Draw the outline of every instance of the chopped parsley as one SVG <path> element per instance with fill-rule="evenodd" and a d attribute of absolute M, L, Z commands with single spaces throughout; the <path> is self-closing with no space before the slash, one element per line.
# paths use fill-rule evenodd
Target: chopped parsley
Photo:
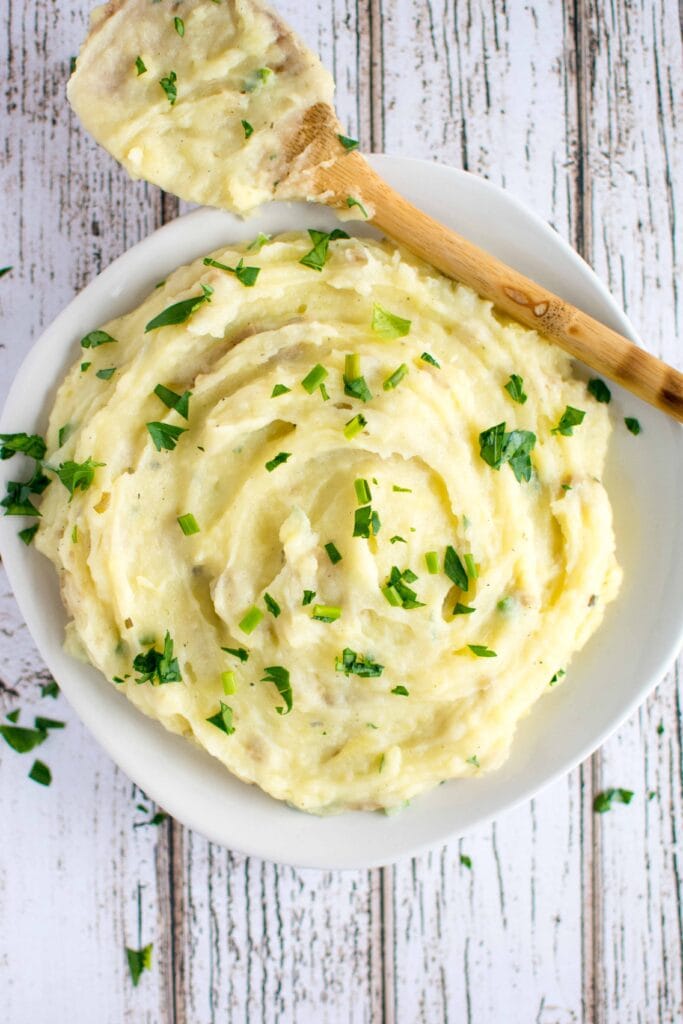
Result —
<path fill-rule="evenodd" d="M 237 658 L 242 662 L 246 662 L 249 657 L 249 652 L 244 648 L 235 648 L 223 647 L 220 649 L 226 652 Z"/>
<path fill-rule="evenodd" d="M 484 645 L 469 644 L 467 645 L 469 649 L 476 657 L 487 658 L 497 657 L 496 652 Z"/>
<path fill-rule="evenodd" d="M 441 368 L 441 365 L 435 357 L 426 351 L 421 354 L 420 359 L 425 362 L 437 368 Z"/>
<path fill-rule="evenodd" d="M 352 151 L 358 148 L 359 142 L 356 140 L 342 134 L 337 134 L 337 138 L 343 147 L 346 151 Z"/>
<path fill-rule="evenodd" d="M 183 682 L 177 658 L 173 656 L 174 643 L 168 630 L 165 633 L 163 653 L 158 651 L 152 646 L 147 652 L 136 655 L 133 662 L 133 670 L 139 673 L 136 683 L 141 684 L 149 682 L 156 686 L 176 682 Z"/>
<path fill-rule="evenodd" d="M 276 384 L 273 388 L 271 395 L 271 399 L 287 393 L 291 392 L 291 388 L 288 387 L 282 384 Z"/>
<path fill-rule="evenodd" d="M 342 610 L 339 606 L 314 605 L 312 611 L 312 618 L 319 621 L 329 623 L 336 621 L 341 617 Z"/>
<path fill-rule="evenodd" d="M 65 728 L 66 723 L 62 721 L 40 716 L 37 716 L 34 720 L 34 726 L 37 730 L 46 732 L 52 729 L 61 729 Z"/>
<path fill-rule="evenodd" d="M 180 395 L 159 383 L 154 389 L 154 394 L 169 408 L 174 410 L 187 420 L 189 419 L 189 400 L 192 396 L 192 392 L 186 391 Z"/>
<path fill-rule="evenodd" d="M 233 724 L 233 713 L 232 708 L 220 700 L 220 710 L 215 714 L 207 719 L 206 721 L 221 730 L 227 735 L 232 735 L 235 731 Z"/>
<path fill-rule="evenodd" d="M 557 426 L 551 430 L 552 434 L 560 434 L 564 436 L 572 436 L 574 427 L 579 425 L 583 422 L 586 412 L 567 405 Z"/>
<path fill-rule="evenodd" d="M 146 324 L 145 333 L 170 325 L 176 325 L 187 322 L 195 311 L 206 302 L 210 302 L 213 289 L 209 286 L 201 284 L 202 294 L 175 303 L 168 307 Z"/>
<path fill-rule="evenodd" d="M 29 752 L 44 742 L 47 738 L 47 731 L 42 729 L 36 728 L 32 729 L 14 725 L 8 725 L 0 724 L 0 735 L 12 749 L 21 754 Z"/>
<path fill-rule="evenodd" d="M 353 537 L 359 537 L 368 539 L 372 536 L 376 536 L 380 532 L 381 526 L 380 518 L 377 512 L 373 510 L 371 505 L 365 505 L 355 510 L 354 521 Z"/>
<path fill-rule="evenodd" d="M 38 461 L 42 460 L 46 452 L 46 445 L 42 437 L 38 435 L 30 435 L 23 433 L 0 434 L 0 460 L 6 460 L 11 458 L 19 452 Z"/>
<path fill-rule="evenodd" d="M 476 611 L 475 607 L 463 604 L 459 602 L 454 606 L 453 613 L 454 616 L 471 614 Z"/>
<path fill-rule="evenodd" d="M 311 269 L 318 271 L 322 271 L 327 259 L 329 245 L 332 240 L 343 238 L 348 239 L 349 235 L 341 229 L 335 229 L 329 233 L 318 231 L 310 228 L 308 232 L 314 247 L 298 261 L 299 263 Z"/>
<path fill-rule="evenodd" d="M 366 479 L 361 478 L 354 481 L 354 488 L 357 500 L 362 505 L 370 502 L 372 497 L 370 487 Z"/>
<path fill-rule="evenodd" d="M 398 542 L 406 544 L 407 542 L 404 538 L 399 535 L 395 535 L 390 538 L 390 543 L 393 544 L 398 543 Z"/>
<path fill-rule="evenodd" d="M 446 548 L 444 562 L 444 571 L 450 580 L 463 591 L 469 590 L 469 578 L 466 570 L 454 547 L 449 544 Z"/>
<path fill-rule="evenodd" d="M 411 321 L 394 314 L 387 310 L 378 303 L 374 303 L 371 324 L 371 329 L 384 340 L 390 340 L 406 336 L 410 333 Z"/>
<path fill-rule="evenodd" d="M 286 463 L 291 456 L 292 453 L 283 452 L 279 452 L 274 458 L 266 462 L 265 467 L 269 473 L 271 472 L 280 465 Z"/>
<path fill-rule="evenodd" d="M 4 516 L 26 515 L 31 516 L 40 516 L 41 514 L 29 499 L 32 494 L 40 494 L 50 483 L 49 479 L 43 473 L 38 463 L 33 475 L 29 480 L 21 482 L 13 481 L 8 481 L 6 493 L 0 504 L 5 509 Z"/>
<path fill-rule="evenodd" d="M 403 378 L 409 373 L 407 364 L 403 363 L 388 377 L 383 381 L 383 388 L 385 391 L 395 389 Z"/>
<path fill-rule="evenodd" d="M 281 608 L 277 601 L 267 592 L 264 595 L 264 602 L 268 611 L 276 618 L 281 614 Z"/>
<path fill-rule="evenodd" d="M 347 440 L 351 440 L 367 426 L 367 421 L 363 414 L 359 413 L 346 423 L 344 429 L 344 434 Z"/>
<path fill-rule="evenodd" d="M 200 532 L 200 528 L 193 514 L 191 513 L 187 513 L 177 517 L 177 521 L 184 535 L 189 536 L 196 534 Z"/>
<path fill-rule="evenodd" d="M 151 943 L 137 951 L 126 947 L 126 951 L 127 961 L 133 986 L 137 987 L 142 973 L 146 970 L 151 970 L 152 964 L 152 956 L 153 944 Z"/>
<path fill-rule="evenodd" d="M 365 219 L 368 219 L 368 214 L 365 208 L 361 202 L 353 197 L 349 196 L 346 201 L 347 208 L 357 207 Z"/>
<path fill-rule="evenodd" d="M 530 480 L 532 469 L 530 454 L 536 444 L 536 435 L 532 432 L 524 430 L 516 430 L 506 433 L 504 421 L 480 433 L 479 437 L 480 451 L 481 458 L 495 470 L 499 470 L 505 463 L 509 463 L 517 480 L 521 482 Z"/>
<path fill-rule="evenodd" d="M 504 387 L 512 399 L 514 401 L 519 404 L 525 404 L 528 398 L 523 389 L 524 382 L 522 377 L 515 374 L 512 374 Z"/>
<path fill-rule="evenodd" d="M 174 26 L 175 30 L 180 37 L 184 37 L 185 32 L 185 28 L 183 20 L 179 17 L 174 17 Z"/>
<path fill-rule="evenodd" d="M 367 655 L 358 654 L 358 653 L 349 648 L 344 648 L 341 658 L 335 658 L 335 671 L 342 672 L 347 676 L 353 674 L 363 678 L 375 678 L 381 676 L 384 666 L 372 661 Z"/>
<path fill-rule="evenodd" d="M 631 417 L 625 417 L 624 422 L 626 426 L 630 433 L 636 436 L 640 434 L 642 429 L 639 420 L 635 418 Z"/>
<path fill-rule="evenodd" d="M 171 106 L 175 104 L 177 97 L 177 76 L 175 71 L 171 70 L 168 75 L 159 80 L 159 84 L 163 90 Z"/>
<path fill-rule="evenodd" d="M 310 396 L 318 389 L 329 375 L 328 370 L 319 363 L 316 364 L 302 380 L 301 385 Z"/>
<path fill-rule="evenodd" d="M 246 287 L 253 287 L 259 275 L 261 268 L 245 266 L 242 257 L 234 268 L 214 260 L 208 257 L 203 259 L 203 264 L 235 275 L 242 285 Z"/>
<path fill-rule="evenodd" d="M 329 542 L 324 545 L 324 548 L 332 564 L 336 564 L 342 560 L 342 556 L 333 542 Z"/>
<path fill-rule="evenodd" d="M 423 602 L 417 601 L 417 594 L 408 584 L 415 582 L 418 578 L 416 574 L 408 568 L 402 571 L 393 565 L 388 581 L 382 589 L 382 593 L 391 605 L 409 610 L 425 606 Z"/>
<path fill-rule="evenodd" d="M 41 785 L 46 787 L 50 785 L 52 781 L 52 775 L 48 766 L 40 760 L 36 759 L 33 764 L 28 776 L 33 781 Z"/>
<path fill-rule="evenodd" d="M 594 378 L 589 381 L 587 387 L 588 392 L 600 403 L 609 404 L 611 400 L 611 391 L 604 381 L 599 378 Z"/>
<path fill-rule="evenodd" d="M 263 682 L 269 682 L 275 685 L 284 702 L 284 706 L 276 706 L 275 711 L 281 715 L 285 715 L 291 712 L 293 705 L 293 696 L 289 671 L 281 666 L 270 666 L 265 669 L 266 675 L 260 680 Z"/>
<path fill-rule="evenodd" d="M 80 368 L 81 373 L 86 372 L 92 364 L 91 362 L 87 361 L 81 363 Z"/>
<path fill-rule="evenodd" d="M 55 680 L 50 680 L 46 683 L 41 685 L 41 698 L 51 697 L 52 699 L 56 699 L 59 693 L 59 687 Z"/>
<path fill-rule="evenodd" d="M 407 688 L 403 685 L 399 685 L 390 690 L 391 694 L 405 696 L 409 696 L 409 692 Z"/>
<path fill-rule="evenodd" d="M 303 595 L 302 606 L 307 606 L 311 604 L 313 600 L 316 595 L 316 591 L 305 589 Z"/>
<path fill-rule="evenodd" d="M 61 449 L 73 432 L 74 426 L 70 423 L 68 423 L 59 428 L 58 435 L 58 445 Z"/>
<path fill-rule="evenodd" d="M 252 633 L 264 617 L 264 613 L 260 609 L 253 605 L 245 614 L 242 619 L 238 624 L 238 628 L 248 635 Z"/>
<path fill-rule="evenodd" d="M 147 68 L 140 56 L 136 56 L 135 65 L 138 77 L 147 72 Z"/>
<path fill-rule="evenodd" d="M 459 857 L 460 864 L 467 868 L 468 870 L 472 870 L 472 860 L 469 856 L 464 854 L 460 854 Z"/>
<path fill-rule="evenodd" d="M 480 763 L 477 755 L 476 754 L 466 759 L 466 763 L 471 764 L 476 767 L 480 769 Z"/>
<path fill-rule="evenodd" d="M 549 684 L 551 686 L 555 685 L 560 679 L 566 675 L 566 670 L 560 668 L 552 677 Z"/>
<path fill-rule="evenodd" d="M 104 380 L 109 380 L 114 375 L 116 368 L 106 368 L 98 370 L 95 375 L 98 378 Z"/>
<path fill-rule="evenodd" d="M 244 135 L 245 139 L 249 139 L 252 134 L 253 134 L 254 130 L 253 126 L 246 120 L 242 119 L 241 124 L 244 131 Z"/>
<path fill-rule="evenodd" d="M 271 240 L 271 236 L 263 233 L 259 233 L 254 241 L 247 246 L 247 251 L 252 252 L 258 252 L 266 244 Z"/>
<path fill-rule="evenodd" d="M 345 358 L 345 368 L 343 377 L 344 387 L 344 393 L 349 396 L 360 400 L 366 402 L 372 399 L 372 395 L 365 379 L 361 372 L 360 358 L 358 354 L 347 354 Z"/>
<path fill-rule="evenodd" d="M 597 813 L 604 813 L 612 809 L 612 805 L 615 801 L 626 805 L 630 804 L 634 796 L 634 792 L 623 788 L 610 788 L 596 795 L 593 802 L 593 810 Z"/>
<path fill-rule="evenodd" d="M 60 481 L 68 490 L 72 498 L 77 490 L 86 491 L 93 483 L 95 468 L 104 467 L 105 463 L 95 462 L 90 456 L 84 463 L 68 460 L 55 469 L 47 467 L 57 474 Z"/>
<path fill-rule="evenodd" d="M 31 544 L 38 529 L 38 524 L 35 524 L 19 531 L 18 532 L 18 536 L 26 546 Z"/>
<path fill-rule="evenodd" d="M 113 338 L 110 334 L 102 330 L 96 330 L 89 333 L 82 338 L 80 343 L 83 348 L 89 348 L 93 349 L 104 344 L 117 343 L 117 339 Z"/>
<path fill-rule="evenodd" d="M 153 421 L 146 424 L 147 429 L 153 441 L 156 451 L 167 450 L 171 451 L 175 450 L 180 435 L 188 429 L 182 427 L 157 421 Z"/>

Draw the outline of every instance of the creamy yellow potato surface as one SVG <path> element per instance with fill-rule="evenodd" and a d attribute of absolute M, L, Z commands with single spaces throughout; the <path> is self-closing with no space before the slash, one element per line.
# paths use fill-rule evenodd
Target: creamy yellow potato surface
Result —
<path fill-rule="evenodd" d="M 562 351 L 517 324 L 500 322 L 487 302 L 386 242 L 332 238 L 321 271 L 301 263 L 313 244 L 307 235 L 290 233 L 253 249 L 229 248 L 213 254 L 214 261 L 234 269 L 243 258 L 241 276 L 199 261 L 177 270 L 134 311 L 107 325 L 86 347 L 58 392 L 49 427 L 47 461 L 53 466 L 91 459 L 92 483 L 70 495 L 57 479 L 44 494 L 37 546 L 57 565 L 69 616 L 69 647 L 91 661 L 142 711 L 200 744 L 237 776 L 307 811 L 394 807 L 440 782 L 498 768 L 507 756 L 518 721 L 555 682 L 599 624 L 619 585 L 609 500 L 601 481 L 610 427 L 606 408 L 590 396 Z M 169 307 L 189 314 L 182 324 L 150 326 Z M 567 425 L 567 406 L 586 413 L 581 424 Z M 243 267 L 261 268 L 254 284 Z"/>
<path fill-rule="evenodd" d="M 308 50 L 261 0 L 174 0 L 165 3 L 148 0 L 114 0 L 94 12 L 90 33 L 79 54 L 68 88 L 69 101 L 87 129 L 135 178 L 143 178 L 186 200 L 245 213 L 270 198 L 291 169 L 287 157 L 287 144 L 297 133 L 309 108 L 321 104 L 331 108 L 335 84 L 314 53 Z"/>

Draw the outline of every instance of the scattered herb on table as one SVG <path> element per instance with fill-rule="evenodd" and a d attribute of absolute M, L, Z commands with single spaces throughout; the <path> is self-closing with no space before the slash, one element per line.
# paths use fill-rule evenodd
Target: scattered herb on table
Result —
<path fill-rule="evenodd" d="M 52 781 L 52 775 L 50 769 L 45 763 L 36 758 L 28 775 L 28 777 L 33 781 L 41 785 L 46 787 L 50 785 Z"/>
<path fill-rule="evenodd" d="M 150 944 L 138 950 L 134 950 L 127 947 L 125 949 L 129 970 L 133 986 L 137 987 L 142 973 L 146 970 L 151 970 L 152 964 L 152 959 L 153 943 Z"/>
<path fill-rule="evenodd" d="M 613 803 L 618 802 L 626 805 L 630 804 L 634 796 L 634 792 L 623 788 L 610 788 L 595 795 L 593 806 L 593 810 L 597 813 L 604 813 L 612 809 Z"/>
<path fill-rule="evenodd" d="M 642 430 L 642 428 L 638 419 L 631 417 L 625 417 L 624 422 L 626 426 L 630 433 L 636 436 L 640 434 Z"/>

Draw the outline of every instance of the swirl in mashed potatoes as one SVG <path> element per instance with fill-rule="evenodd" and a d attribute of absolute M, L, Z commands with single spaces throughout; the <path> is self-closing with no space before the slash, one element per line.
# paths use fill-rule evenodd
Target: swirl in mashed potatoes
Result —
<path fill-rule="evenodd" d="M 610 429 L 606 408 L 589 395 L 562 351 L 521 326 L 500 320 L 488 303 L 391 244 L 355 238 L 332 238 L 321 271 L 300 261 L 312 248 L 307 234 L 280 235 L 256 252 L 238 246 L 212 254 L 222 266 L 259 266 L 256 283 L 200 260 L 179 269 L 137 309 L 103 327 L 110 340 L 84 351 L 59 390 L 50 419 L 47 461 L 52 465 L 93 460 L 92 483 L 72 496 L 57 481 L 45 491 L 37 546 L 56 564 L 69 617 L 68 645 L 99 668 L 142 711 L 201 745 L 237 776 L 306 811 L 391 808 L 447 779 L 496 770 L 508 755 L 516 726 L 594 632 L 619 585 L 610 504 L 601 479 Z M 183 323 L 149 327 L 170 306 L 195 298 Z M 586 412 L 581 423 L 568 424 L 567 407 Z"/>

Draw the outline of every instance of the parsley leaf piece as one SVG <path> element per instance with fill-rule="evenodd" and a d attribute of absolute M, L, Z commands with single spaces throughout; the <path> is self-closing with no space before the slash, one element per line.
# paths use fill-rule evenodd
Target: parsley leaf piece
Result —
<path fill-rule="evenodd" d="M 356 140 L 342 134 L 337 134 L 337 138 L 343 147 L 347 152 L 353 151 L 359 147 L 359 142 Z"/>
<path fill-rule="evenodd" d="M 220 710 L 214 715 L 207 719 L 207 722 L 215 726 L 227 735 L 232 735 L 235 731 L 233 723 L 233 709 L 222 701 L 220 701 Z"/>
<path fill-rule="evenodd" d="M 71 423 L 67 423 L 59 428 L 58 435 L 58 445 L 61 449 L 71 435 L 73 431 L 74 427 Z"/>
<path fill-rule="evenodd" d="M 588 392 L 600 403 L 609 404 L 611 400 L 611 392 L 609 388 L 601 378 L 594 378 L 589 381 L 587 385 Z"/>
<path fill-rule="evenodd" d="M 593 810 L 597 813 L 604 813 L 611 810 L 613 802 L 619 802 L 626 805 L 630 804 L 634 796 L 634 792 L 623 788 L 610 788 L 600 793 L 596 794 L 593 804 Z"/>
<path fill-rule="evenodd" d="M 33 764 L 28 776 L 33 781 L 41 785 L 46 787 L 50 785 L 52 781 L 52 775 L 48 766 L 40 760 L 36 759 Z"/>
<path fill-rule="evenodd" d="M 497 657 L 496 652 L 484 645 L 469 644 L 467 645 L 469 649 L 476 657 L 487 658 Z"/>
<path fill-rule="evenodd" d="M 532 469 L 530 454 L 536 444 L 536 436 L 533 432 L 522 430 L 515 430 L 505 433 L 505 423 L 503 422 L 480 433 L 479 437 L 480 451 L 481 458 L 495 470 L 499 470 L 505 463 L 509 463 L 518 481 L 530 481 Z"/>
<path fill-rule="evenodd" d="M 127 960 L 133 986 L 137 987 L 142 973 L 146 970 L 151 970 L 153 944 L 151 943 L 139 950 L 134 950 L 127 947 L 125 948 Z"/>
<path fill-rule="evenodd" d="M 263 682 L 269 682 L 275 685 L 284 702 L 284 706 L 276 706 L 276 712 L 281 715 L 285 715 L 291 712 L 293 705 L 293 696 L 289 671 L 281 666 L 271 666 L 265 668 L 266 675 L 260 680 Z"/>
<path fill-rule="evenodd" d="M 19 719 L 21 713 L 19 708 L 18 708 L 11 712 L 6 715 L 7 720 L 14 724 L 16 724 Z"/>
<path fill-rule="evenodd" d="M 55 680 L 50 680 L 46 683 L 41 685 L 41 698 L 49 697 L 56 699 L 59 693 L 59 687 Z"/>
<path fill-rule="evenodd" d="M 524 382 L 522 377 L 516 374 L 512 374 L 504 387 L 512 399 L 514 401 L 519 404 L 525 404 L 528 398 L 523 389 Z"/>
<path fill-rule="evenodd" d="M 237 658 L 242 662 L 246 662 L 249 657 L 249 652 L 244 648 L 237 648 L 221 647 L 221 651 L 222 650 L 232 655 Z"/>
<path fill-rule="evenodd" d="M 567 405 L 557 426 L 551 430 L 552 434 L 560 434 L 564 436 L 572 436 L 574 427 L 579 425 L 583 422 L 586 412 Z"/>
<path fill-rule="evenodd" d="M 392 491 L 400 493 L 412 493 L 412 489 L 399 486 L 400 485 L 392 485 Z"/>
<path fill-rule="evenodd" d="M 244 131 L 244 135 L 245 139 L 249 139 L 253 133 L 254 129 L 252 125 L 246 120 L 242 119 L 241 124 Z"/>
<path fill-rule="evenodd" d="M 279 452 L 274 458 L 266 462 L 265 467 L 269 473 L 271 472 L 280 465 L 286 463 L 291 456 L 292 453 L 283 452 Z"/>
<path fill-rule="evenodd" d="M 187 513 L 177 517 L 177 521 L 184 535 L 189 536 L 196 534 L 200 532 L 200 528 L 193 514 L 191 513 Z"/>
<path fill-rule="evenodd" d="M 168 307 L 147 323 L 145 327 L 145 333 L 170 325 L 176 325 L 187 322 L 195 311 L 203 304 L 211 301 L 212 289 L 202 284 L 202 294 L 175 303 Z"/>
<path fill-rule="evenodd" d="M 264 595 L 264 602 L 269 612 L 276 618 L 281 614 L 281 608 L 277 601 L 272 596 L 266 592 Z"/>
<path fill-rule="evenodd" d="M 110 334 L 102 330 L 96 330 L 89 333 L 82 338 L 80 343 L 83 348 L 89 348 L 94 349 L 104 344 L 117 343 L 117 339 L 113 338 Z"/>
<path fill-rule="evenodd" d="M 324 546 L 326 552 L 332 564 L 336 564 L 342 560 L 342 556 L 333 542 L 327 542 Z"/>
<path fill-rule="evenodd" d="M 552 677 L 549 684 L 551 686 L 555 685 L 560 679 L 566 675 L 566 670 L 560 668 Z"/>
<path fill-rule="evenodd" d="M 32 729 L 14 725 L 9 725 L 0 724 L 0 735 L 10 747 L 18 753 L 24 753 L 29 752 L 44 742 L 47 737 L 47 731 L 38 729 Z"/>
<path fill-rule="evenodd" d="M 146 73 L 147 69 L 141 57 L 138 55 L 135 61 L 135 65 L 138 77 L 145 73 Z"/>
<path fill-rule="evenodd" d="M 630 433 L 636 436 L 640 434 L 642 429 L 638 419 L 631 417 L 625 417 L 624 421 L 626 426 Z"/>
<path fill-rule="evenodd" d="M 270 241 L 272 236 L 263 233 L 259 233 L 256 239 L 247 246 L 247 252 L 258 252 L 266 244 Z"/>
<path fill-rule="evenodd" d="M 273 70 L 268 67 L 262 67 L 251 72 L 244 82 L 243 91 L 249 93 L 253 92 L 262 85 L 266 83 L 269 78 L 274 74 Z"/>
<path fill-rule="evenodd" d="M 52 719 L 45 717 L 37 716 L 34 720 L 34 728 L 39 731 L 47 732 L 51 729 L 61 729 L 65 728 L 66 723 L 62 721 Z"/>
<path fill-rule="evenodd" d="M 29 482 L 24 482 L 8 481 L 6 495 L 0 502 L 0 506 L 5 509 L 4 516 L 41 516 L 39 510 L 34 506 L 30 500 L 31 490 L 29 486 Z"/>
<path fill-rule="evenodd" d="M 359 413 L 346 423 L 344 429 L 344 434 L 347 440 L 351 440 L 367 426 L 367 420 L 363 415 Z"/>
<path fill-rule="evenodd" d="M 407 688 L 403 685 L 399 685 L 390 690 L 391 694 L 405 696 L 409 696 L 409 692 Z"/>
<path fill-rule="evenodd" d="M 451 581 L 463 591 L 469 590 L 469 579 L 464 566 L 453 546 L 449 545 L 446 548 L 444 562 L 444 571 Z"/>
<path fill-rule="evenodd" d="M 174 17 L 174 26 L 175 30 L 180 37 L 184 37 L 185 32 L 185 28 L 183 20 L 179 17 Z"/>
<path fill-rule="evenodd" d="M 92 364 L 92 363 L 88 361 L 86 362 L 82 362 L 80 366 L 80 369 L 81 373 L 86 372 Z"/>
<path fill-rule="evenodd" d="M 353 674 L 363 678 L 375 678 L 381 676 L 384 666 L 371 660 L 365 655 L 359 654 L 349 648 L 344 648 L 341 658 L 335 658 L 335 671 L 342 672 L 347 676 Z"/>
<path fill-rule="evenodd" d="M 29 546 L 32 542 L 35 535 L 38 529 L 38 524 L 35 524 L 18 532 L 18 536 L 26 546 Z"/>
<path fill-rule="evenodd" d="M 171 70 L 168 75 L 159 80 L 159 84 L 163 90 L 171 106 L 175 104 L 177 97 L 177 76 L 175 71 Z"/>
<path fill-rule="evenodd" d="M 472 764 L 474 766 L 478 768 L 481 767 L 477 754 L 470 756 L 466 759 L 466 763 Z"/>
<path fill-rule="evenodd" d="M 261 268 L 244 266 L 244 261 L 242 257 L 234 268 L 207 257 L 203 261 L 204 265 L 213 267 L 235 275 L 242 285 L 246 287 L 254 287 Z"/>
<path fill-rule="evenodd" d="M 98 378 L 104 380 L 109 380 L 114 375 L 116 368 L 106 368 L 98 370 L 95 375 Z"/>
<path fill-rule="evenodd" d="M 441 365 L 435 357 L 426 351 L 421 354 L 420 359 L 425 362 L 437 368 L 441 368 Z"/>
<path fill-rule="evenodd" d="M 409 372 L 408 367 L 404 362 L 388 377 L 383 381 L 383 389 L 386 391 L 391 390 L 396 388 L 400 382 Z"/>
<path fill-rule="evenodd" d="M 312 619 L 319 621 L 329 623 L 336 621 L 341 617 L 342 610 L 339 606 L 314 605 L 312 611 Z"/>
<path fill-rule="evenodd" d="M 406 544 L 407 542 L 404 538 L 399 535 L 395 535 L 390 538 L 390 543 L 392 544 L 400 542 Z"/>
<path fill-rule="evenodd" d="M 1 268 L 0 269 L 0 278 L 1 278 L 10 272 L 14 268 L 11 266 L 6 266 Z"/>
<path fill-rule="evenodd" d="M 173 451 L 176 447 L 179 438 L 182 433 L 187 431 L 187 428 L 156 421 L 147 422 L 146 426 L 157 451 L 166 450 Z"/>
<path fill-rule="evenodd" d="M 348 208 L 358 207 L 360 211 L 365 219 L 368 219 L 368 214 L 365 208 L 361 202 L 350 195 L 346 200 L 346 204 Z"/>
<path fill-rule="evenodd" d="M 310 228 L 308 232 L 314 247 L 298 261 L 299 263 L 311 269 L 318 271 L 322 271 L 327 259 L 329 245 L 332 240 L 343 238 L 350 238 L 347 233 L 339 229 L 335 229 L 329 233 L 318 231 Z"/>
<path fill-rule="evenodd" d="M 15 433 L 0 434 L 0 460 L 7 460 L 19 452 L 38 461 L 42 460 L 46 452 L 46 443 L 40 435 L 30 435 L 22 432 Z"/>
<path fill-rule="evenodd" d="M 302 606 L 306 606 L 311 604 L 313 600 L 316 595 L 316 591 L 304 589 L 303 595 Z"/>
<path fill-rule="evenodd" d="M 173 642 L 167 629 L 165 636 L 163 653 L 152 647 L 145 653 L 138 654 L 133 661 L 133 669 L 140 674 L 135 681 L 140 685 L 150 681 L 153 686 L 175 682 L 183 682 L 177 658 L 173 657 Z"/>
<path fill-rule="evenodd" d="M 176 411 L 187 420 L 189 419 L 189 400 L 192 396 L 192 391 L 186 391 L 180 395 L 159 383 L 154 389 L 154 393 L 167 407 Z"/>
<path fill-rule="evenodd" d="M 52 471 L 56 473 L 60 481 L 68 490 L 72 498 L 77 490 L 86 491 L 93 483 L 95 468 L 104 467 L 104 463 L 95 462 L 90 456 L 84 463 L 78 463 L 72 460 L 68 460 Z"/>
<path fill-rule="evenodd" d="M 378 303 L 374 303 L 371 324 L 371 329 L 384 340 L 390 340 L 406 336 L 410 333 L 411 321 L 394 314 L 387 310 Z"/>
<path fill-rule="evenodd" d="M 472 860 L 469 856 L 464 854 L 460 854 L 459 858 L 460 864 L 470 870 L 472 869 Z"/>
<path fill-rule="evenodd" d="M 165 812 L 157 811 L 150 820 L 134 823 L 133 826 L 134 829 L 142 827 L 153 826 L 158 826 L 167 820 L 168 816 Z M 141 805 L 137 805 L 139 810 L 146 814 L 148 809 Z"/>
<path fill-rule="evenodd" d="M 273 388 L 271 395 L 271 399 L 287 393 L 291 392 L 291 388 L 288 387 L 282 384 L 276 384 Z"/>
<path fill-rule="evenodd" d="M 453 610 L 453 616 L 464 615 L 473 613 L 477 610 L 473 606 L 465 605 L 459 602 L 455 606 Z"/>
<path fill-rule="evenodd" d="M 366 505 L 355 510 L 354 521 L 353 537 L 369 538 L 378 534 L 381 528 L 381 522 L 378 513 L 372 509 L 372 505 Z"/>
<path fill-rule="evenodd" d="M 260 609 L 253 605 L 245 614 L 238 624 L 240 630 L 248 635 L 252 633 L 264 617 L 264 613 Z"/>

